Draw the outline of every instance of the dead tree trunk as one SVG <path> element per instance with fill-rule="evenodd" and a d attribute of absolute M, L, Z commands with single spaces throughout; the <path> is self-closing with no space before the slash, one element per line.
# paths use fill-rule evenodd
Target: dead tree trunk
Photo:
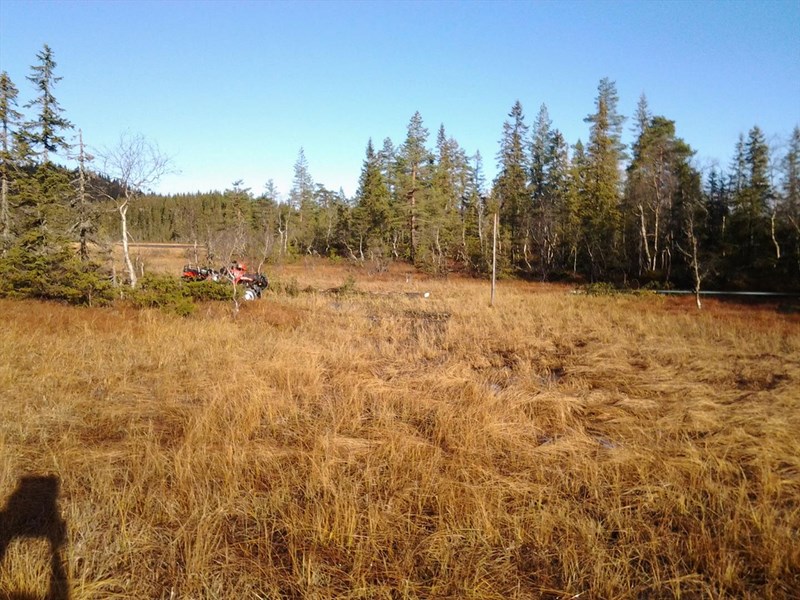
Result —
<path fill-rule="evenodd" d="M 123 203 L 118 206 L 118 210 L 120 215 L 121 223 L 122 248 L 124 261 L 128 275 L 131 288 L 135 288 L 138 282 L 138 280 L 135 269 L 131 260 L 129 249 L 129 236 L 127 226 L 127 213 L 129 206 L 129 199 L 126 197 Z"/>

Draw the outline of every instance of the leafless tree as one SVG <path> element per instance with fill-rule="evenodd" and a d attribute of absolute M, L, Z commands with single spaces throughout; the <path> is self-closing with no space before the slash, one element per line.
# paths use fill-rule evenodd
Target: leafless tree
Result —
<path fill-rule="evenodd" d="M 702 267 L 699 246 L 699 241 L 696 222 L 697 217 L 694 211 L 689 210 L 686 215 L 684 225 L 687 244 L 685 247 L 678 242 L 677 247 L 687 260 L 693 277 L 693 291 L 695 296 L 695 300 L 698 310 L 702 309 L 701 294 L 701 288 L 702 282 L 706 274 Z"/>
<path fill-rule="evenodd" d="M 129 252 L 129 235 L 127 225 L 127 213 L 132 203 L 165 175 L 172 172 L 172 159 L 159 149 L 158 145 L 139 134 L 123 133 L 114 147 L 105 149 L 97 154 L 102 158 L 103 172 L 116 181 L 120 189 L 114 200 L 120 216 L 123 256 L 131 287 L 135 288 L 138 280 Z"/>
<path fill-rule="evenodd" d="M 71 203 L 76 212 L 76 221 L 70 230 L 78 230 L 79 240 L 79 255 L 82 262 L 89 261 L 89 253 L 88 246 L 90 239 L 90 235 L 94 229 L 93 216 L 89 200 L 87 163 L 95 158 L 86 151 L 81 130 L 79 129 L 78 155 L 74 156 L 78 163 L 78 178 L 72 183 L 77 186 L 75 197 Z"/>

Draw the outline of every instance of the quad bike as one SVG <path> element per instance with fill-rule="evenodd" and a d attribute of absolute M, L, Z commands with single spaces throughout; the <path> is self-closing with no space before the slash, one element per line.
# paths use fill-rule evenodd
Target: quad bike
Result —
<path fill-rule="evenodd" d="M 183 268 L 182 279 L 186 281 L 201 281 L 210 280 L 215 282 L 220 281 L 220 276 L 218 272 L 208 267 L 203 267 L 191 265 L 185 265 Z"/>
<path fill-rule="evenodd" d="M 230 281 L 235 285 L 243 285 L 245 289 L 243 296 L 244 300 L 253 300 L 261 297 L 262 291 L 268 288 L 268 280 L 265 275 L 257 273 L 251 273 L 247 272 L 246 265 L 238 262 L 233 262 L 230 267 L 223 267 L 220 271 L 220 275 Z"/>
<path fill-rule="evenodd" d="M 261 297 L 262 292 L 269 286 L 267 277 L 263 274 L 247 272 L 246 265 L 235 261 L 230 267 L 223 267 L 218 271 L 211 268 L 192 265 L 184 265 L 182 279 L 186 281 L 199 281 L 230 282 L 236 286 L 240 285 L 244 287 L 243 300 L 253 300 Z"/>

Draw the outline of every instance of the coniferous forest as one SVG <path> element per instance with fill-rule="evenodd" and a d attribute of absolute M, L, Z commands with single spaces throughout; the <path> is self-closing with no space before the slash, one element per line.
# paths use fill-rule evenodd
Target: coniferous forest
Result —
<path fill-rule="evenodd" d="M 25 81 L 26 97 L 6 73 L 0 74 L 0 118 L 2 122 L 0 228 L 0 294 L 89 301 L 126 277 L 107 268 L 112 246 L 123 241 L 193 243 L 204 249 L 209 261 L 232 256 L 247 257 L 260 264 L 307 255 L 335 257 L 381 269 L 393 261 L 406 261 L 431 274 L 463 273 L 481 276 L 491 271 L 494 215 L 499 215 L 498 266 L 503 275 L 545 281 L 608 282 L 620 287 L 661 287 L 767 291 L 800 291 L 800 126 L 771 144 L 757 124 L 739 136 L 730 165 L 702 170 L 695 160 L 696 150 L 679 136 L 676 122 L 653 112 L 643 94 L 632 117 L 622 116 L 614 80 L 599 81 L 593 105 L 587 98 L 588 139 L 567 141 L 542 105 L 531 119 L 518 100 L 498 128 L 497 177 L 487 182 L 480 153 L 470 154 L 442 124 L 433 135 L 418 112 L 411 117 L 404 140 L 367 140 L 357 193 L 352 198 L 315 182 L 302 148 L 295 163 L 292 189 L 282 199 L 271 179 L 258 195 L 237 181 L 228 190 L 174 195 L 152 194 L 149 189 L 170 166 L 155 144 L 136 135 L 121 139 L 119 147 L 93 156 L 91 140 L 86 140 L 57 101 L 58 76 L 53 51 L 45 44 Z M 624 126 L 633 128 L 634 142 L 627 147 L 621 141 Z M 136 285 L 132 268 L 128 280 Z"/>

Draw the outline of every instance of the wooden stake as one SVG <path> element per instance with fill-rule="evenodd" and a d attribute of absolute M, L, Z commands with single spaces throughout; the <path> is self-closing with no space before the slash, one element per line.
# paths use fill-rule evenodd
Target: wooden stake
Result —
<path fill-rule="evenodd" d="M 492 268 L 491 295 L 490 302 L 490 306 L 494 306 L 495 291 L 496 285 L 496 251 L 497 241 L 498 219 L 498 214 L 495 212 L 493 226 L 493 245 Z"/>

